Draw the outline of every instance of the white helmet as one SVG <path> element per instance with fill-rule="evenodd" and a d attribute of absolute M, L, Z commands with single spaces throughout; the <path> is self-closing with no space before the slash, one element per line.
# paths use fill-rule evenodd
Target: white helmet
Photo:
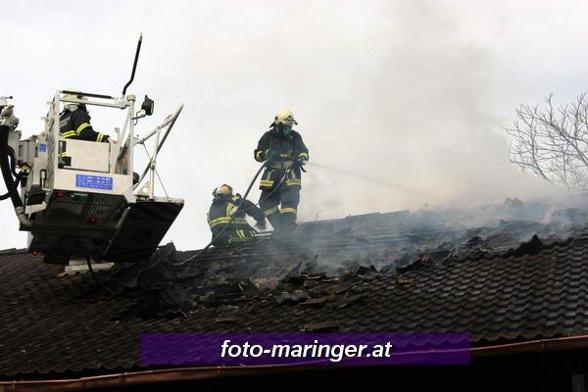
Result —
<path fill-rule="evenodd" d="M 87 99 L 83 96 L 80 94 L 76 94 L 80 92 L 79 91 L 73 90 L 67 90 L 68 92 L 63 94 L 62 99 L 63 100 L 77 100 L 86 101 Z M 78 107 L 79 103 L 69 102 L 62 102 L 64 108 L 73 111 Z"/>
<path fill-rule="evenodd" d="M 298 124 L 295 119 L 294 120 L 293 114 L 290 110 L 286 108 L 281 108 L 277 113 L 275 117 L 274 122 L 275 125 L 282 124 L 290 125 L 290 126 L 294 124 Z"/>
<path fill-rule="evenodd" d="M 213 190 L 213 196 L 216 198 L 229 198 L 231 197 L 233 193 L 233 189 L 230 185 L 224 184 L 222 184 Z"/>

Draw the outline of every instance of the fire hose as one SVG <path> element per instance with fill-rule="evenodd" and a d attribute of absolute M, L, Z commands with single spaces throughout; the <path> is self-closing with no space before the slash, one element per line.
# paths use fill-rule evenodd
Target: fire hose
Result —
<path fill-rule="evenodd" d="M 212 239 L 207 245 L 196 254 L 178 263 L 173 264 L 175 265 L 182 265 L 191 261 L 200 256 L 222 237 L 228 228 L 229 228 L 236 216 L 236 213 L 231 216 L 229 221 L 225 227 L 215 236 Z M 239 211 L 247 198 L 254 184 L 264 168 L 266 168 L 267 164 L 274 160 L 271 158 L 262 163 L 250 183 L 245 193 L 242 197 L 240 202 L 235 211 Z M 278 183 L 271 192 L 259 201 L 256 205 L 257 206 L 264 200 L 268 198 L 275 192 L 280 188 L 286 177 L 287 171 L 285 171 Z M 305 171 L 304 170 L 301 166 L 301 170 Z"/>

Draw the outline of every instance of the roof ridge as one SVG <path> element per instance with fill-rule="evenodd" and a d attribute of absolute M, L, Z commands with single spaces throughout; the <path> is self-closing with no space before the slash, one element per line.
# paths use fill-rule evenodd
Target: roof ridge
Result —
<path fill-rule="evenodd" d="M 9 255 L 18 254 L 27 253 L 27 249 L 25 248 L 8 248 L 6 249 L 0 250 L 0 256 L 5 255 Z"/>
<path fill-rule="evenodd" d="M 487 254 L 481 254 L 475 257 L 468 256 L 460 261 L 472 261 L 487 260 L 511 258 L 519 259 L 527 256 L 541 253 L 554 248 L 569 245 L 576 241 L 584 241 L 588 240 L 588 235 L 577 237 L 568 237 L 565 239 L 556 239 L 552 241 L 543 241 L 536 233 L 527 241 L 521 241 L 517 247 L 510 248 L 504 252 L 500 252 Z M 539 241 L 541 243 L 540 248 L 535 253 L 521 249 L 526 246 L 533 245 L 534 241 Z"/>

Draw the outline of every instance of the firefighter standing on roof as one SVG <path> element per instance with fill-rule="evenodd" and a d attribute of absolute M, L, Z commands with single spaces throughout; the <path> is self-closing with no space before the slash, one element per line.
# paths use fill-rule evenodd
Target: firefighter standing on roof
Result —
<path fill-rule="evenodd" d="M 256 227 L 261 230 L 265 230 L 265 216 L 262 211 L 254 204 L 250 201 L 242 199 L 241 195 L 237 194 L 233 195 L 233 190 L 231 186 L 224 184 L 213 190 L 213 202 L 207 215 L 207 221 L 212 232 L 214 244 L 225 244 L 244 241 L 253 238 L 256 232 L 248 223 L 245 218 L 247 214 L 257 221 Z"/>
<path fill-rule="evenodd" d="M 259 205 L 276 231 L 281 232 L 290 232 L 294 230 L 296 225 L 297 210 L 300 198 L 302 166 L 309 160 L 309 152 L 302 139 L 301 135 L 292 129 L 293 124 L 297 124 L 291 111 L 287 109 L 281 109 L 276 115 L 274 121 L 270 126 L 270 130 L 262 136 L 254 153 L 255 159 L 260 162 L 266 161 L 266 169 L 261 179 L 260 188 L 262 192 Z"/>
<path fill-rule="evenodd" d="M 84 104 L 82 103 L 72 103 L 64 102 L 64 109 L 60 115 L 60 132 L 64 138 L 101 142 L 109 142 L 109 136 L 99 132 L 94 131 L 90 123 L 90 116 Z M 84 97 L 73 94 L 67 94 L 63 96 L 63 100 L 73 99 L 80 100 L 84 100 Z"/>

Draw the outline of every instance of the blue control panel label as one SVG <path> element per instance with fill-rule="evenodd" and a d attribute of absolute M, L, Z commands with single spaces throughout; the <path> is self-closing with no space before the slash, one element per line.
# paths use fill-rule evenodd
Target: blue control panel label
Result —
<path fill-rule="evenodd" d="M 47 150 L 47 144 L 39 144 L 38 149 L 39 152 L 46 152 Z"/>
<path fill-rule="evenodd" d="M 100 176 L 86 175 L 76 174 L 76 187 L 85 188 L 107 190 L 113 190 L 113 177 Z"/>

